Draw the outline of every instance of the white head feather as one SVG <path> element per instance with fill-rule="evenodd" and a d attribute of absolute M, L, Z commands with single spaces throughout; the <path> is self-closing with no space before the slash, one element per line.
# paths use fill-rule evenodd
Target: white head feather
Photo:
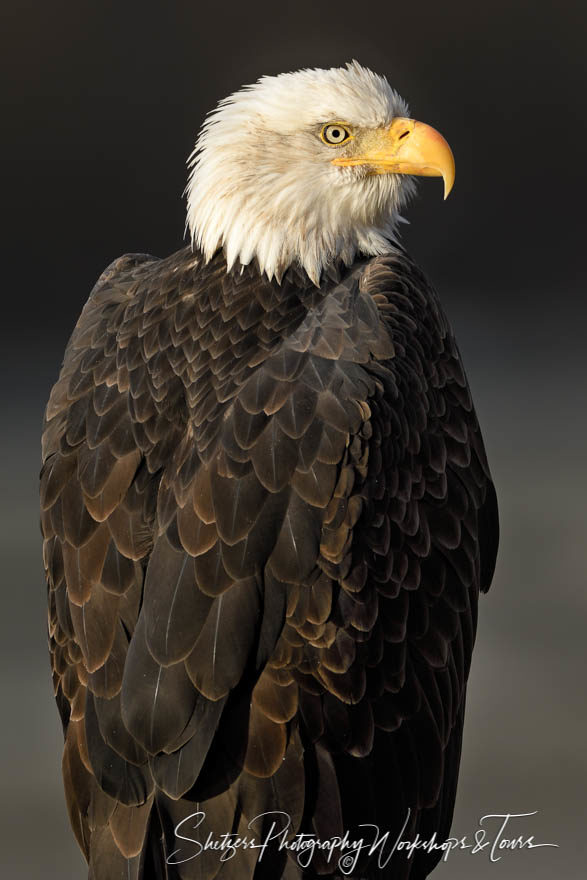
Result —
<path fill-rule="evenodd" d="M 385 79 L 354 62 L 344 68 L 312 69 L 265 77 L 222 101 L 206 120 L 190 160 L 187 218 L 192 240 L 208 261 L 220 247 L 224 248 L 229 269 L 238 261 L 245 265 L 256 259 L 260 271 L 279 280 L 288 267 L 298 261 L 317 285 L 324 265 L 339 257 L 349 266 L 357 254 L 378 255 L 391 250 L 400 209 L 414 189 L 411 178 L 394 174 L 371 175 L 364 167 L 339 167 L 332 164 L 333 150 L 320 139 L 321 128 L 326 123 L 343 121 L 361 129 L 377 129 L 390 124 L 395 117 L 408 115 L 407 106 Z"/>

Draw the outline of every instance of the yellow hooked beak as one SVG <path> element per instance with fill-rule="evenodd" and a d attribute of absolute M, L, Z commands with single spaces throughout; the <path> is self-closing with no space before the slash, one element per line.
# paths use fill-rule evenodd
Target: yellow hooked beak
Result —
<path fill-rule="evenodd" d="M 444 182 L 444 198 L 446 199 L 453 186 L 455 175 L 455 166 L 453 154 L 447 142 L 439 132 L 427 124 L 412 119 L 397 117 L 388 128 L 365 132 L 361 138 L 359 155 L 339 157 L 332 160 L 332 164 L 342 166 L 370 165 L 374 173 L 380 174 L 391 173 L 442 177 Z"/>

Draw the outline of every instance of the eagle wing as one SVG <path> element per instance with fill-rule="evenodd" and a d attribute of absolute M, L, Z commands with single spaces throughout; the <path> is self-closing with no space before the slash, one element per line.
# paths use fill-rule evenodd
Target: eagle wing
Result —
<path fill-rule="evenodd" d="M 222 862 L 215 851 L 193 857 L 204 831 L 267 834 L 274 810 L 289 814 L 292 832 L 307 829 L 324 839 L 367 822 L 412 834 L 448 834 L 456 787 L 466 683 L 474 637 L 478 591 L 490 585 L 497 543 L 497 505 L 459 353 L 432 290 L 405 256 L 375 259 L 330 282 L 328 297 L 293 276 L 280 288 L 247 269 L 229 277 L 222 263 L 203 272 L 187 254 L 165 261 L 134 254 L 120 259 L 100 278 L 79 320 L 47 408 L 41 488 L 45 562 L 49 587 L 49 629 L 56 695 L 65 729 L 63 772 L 71 821 L 94 877 L 233 877 L 299 875 L 283 850 L 261 863 L 253 849 Z M 435 858 L 390 861 L 399 876 L 425 876 Z M 179 849 L 175 831 L 201 810 L 206 819 Z M 318 852 L 311 867 L 323 875 L 335 870 Z M 378 853 L 358 863 L 366 877 Z"/>

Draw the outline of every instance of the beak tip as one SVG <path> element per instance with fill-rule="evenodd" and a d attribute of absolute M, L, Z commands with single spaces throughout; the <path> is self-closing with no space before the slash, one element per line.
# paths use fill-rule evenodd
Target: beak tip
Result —
<path fill-rule="evenodd" d="M 454 178 L 450 179 L 446 178 L 443 178 L 444 186 L 444 194 L 443 199 L 445 202 L 451 192 L 454 184 Z"/>

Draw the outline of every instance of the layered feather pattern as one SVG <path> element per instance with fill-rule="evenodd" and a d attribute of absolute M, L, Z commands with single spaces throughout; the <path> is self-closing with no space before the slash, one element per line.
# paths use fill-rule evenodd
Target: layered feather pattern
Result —
<path fill-rule="evenodd" d="M 41 482 L 42 527 L 49 592 L 49 631 L 55 690 L 65 730 L 64 775 L 69 812 L 93 880 L 124 878 L 259 878 L 337 876 L 337 867 L 318 854 L 305 874 L 292 857 L 274 847 L 261 861 L 253 849 L 222 862 L 215 851 L 178 863 L 176 827 L 201 811 L 206 815 L 196 837 L 267 830 L 266 812 L 283 811 L 291 816 L 291 830 L 331 837 L 370 821 L 397 835 L 410 811 L 403 837 L 448 837 L 456 788 L 467 678 L 474 641 L 479 590 L 489 588 L 497 545 L 497 509 L 479 429 L 458 352 L 433 290 L 403 252 L 329 269 L 318 289 L 303 272 L 290 269 L 278 285 L 249 266 L 228 271 L 221 252 L 205 266 L 198 254 L 186 249 L 163 261 L 140 255 L 123 256 L 102 275 L 79 319 L 46 411 Z M 398 853 L 382 872 L 367 854 L 358 861 L 356 877 L 425 878 L 437 857 L 420 853 L 410 860 Z"/>

